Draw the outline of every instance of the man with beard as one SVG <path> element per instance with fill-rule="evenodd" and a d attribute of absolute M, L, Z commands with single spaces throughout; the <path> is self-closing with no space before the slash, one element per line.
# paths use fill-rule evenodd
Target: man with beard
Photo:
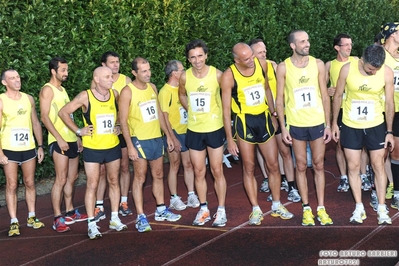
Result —
<path fill-rule="evenodd" d="M 306 174 L 307 166 L 306 145 L 309 140 L 311 150 L 318 205 L 317 210 L 317 216 L 321 225 L 331 225 L 333 222 L 325 210 L 324 201 L 325 179 L 324 166 L 325 144 L 331 140 L 330 117 L 330 99 L 327 92 L 325 76 L 325 67 L 322 61 L 309 55 L 310 44 L 308 34 L 302 30 L 294 30 L 289 34 L 288 41 L 293 52 L 292 56 L 288 58 L 278 65 L 276 76 L 277 76 L 277 96 L 276 103 L 277 111 L 282 132 L 282 137 L 285 142 L 292 145 L 296 161 L 296 171 L 297 185 L 302 198 L 303 212 L 302 225 L 307 226 L 311 226 L 315 225 L 313 213 L 309 203 L 307 179 Z M 284 118 L 284 109 L 286 116 L 287 123 Z"/>
<path fill-rule="evenodd" d="M 67 225 L 77 222 L 87 220 L 87 215 L 81 214 L 73 205 L 73 198 L 75 181 L 78 177 L 79 153 L 82 149 L 81 141 L 74 132 L 70 130 L 58 116 L 58 111 L 66 104 L 70 101 L 67 93 L 62 83 L 66 81 L 68 76 L 68 63 L 64 58 L 56 57 L 49 61 L 49 68 L 51 77 L 49 82 L 45 84 L 42 88 L 39 96 L 40 102 L 41 119 L 48 132 L 48 138 L 49 152 L 53 159 L 55 172 L 56 174 L 51 193 L 52 204 L 54 213 L 53 229 L 58 232 L 65 232 L 71 230 Z M 62 215 L 61 210 L 62 196 L 63 194 L 66 210 L 65 219 Z"/>

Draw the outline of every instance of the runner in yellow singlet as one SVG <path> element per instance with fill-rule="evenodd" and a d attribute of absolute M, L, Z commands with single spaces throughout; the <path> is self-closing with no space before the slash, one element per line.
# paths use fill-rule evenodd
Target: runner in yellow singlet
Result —
<path fill-rule="evenodd" d="M 55 57 L 49 61 L 49 68 L 51 76 L 50 81 L 43 86 L 40 92 L 40 107 L 41 119 L 48 131 L 48 142 L 50 153 L 53 159 L 56 176 L 54 182 L 51 192 L 51 196 L 54 215 L 53 229 L 58 232 L 65 232 L 71 230 L 67 225 L 87 220 L 87 214 L 80 214 L 78 210 L 74 208 L 73 201 L 75 182 L 78 176 L 79 160 L 79 152 L 81 152 L 83 147 L 80 139 L 76 136 L 75 132 L 71 131 L 59 117 L 58 112 L 64 105 L 70 101 L 67 92 L 61 83 L 66 81 L 68 77 L 68 62 L 63 58 L 59 57 Z M 64 198 L 66 212 L 63 218 L 61 211 L 62 198 Z"/>
<path fill-rule="evenodd" d="M 392 126 L 394 114 L 393 85 L 392 81 L 394 76 L 392 70 L 384 64 L 385 52 L 382 46 L 372 44 L 365 49 L 361 59 L 344 65 L 340 71 L 333 102 L 333 114 L 332 133 L 335 141 L 340 140 L 344 150 L 348 165 L 349 180 L 356 207 L 349 221 L 355 224 L 361 224 L 367 217 L 362 201 L 361 184 L 359 177 L 361 151 L 364 145 L 369 152 L 371 164 L 373 168 L 376 190 L 378 198 L 377 216 L 378 224 L 391 224 L 391 218 L 385 204 L 385 194 L 387 182 L 384 165 L 384 156 L 387 150 L 393 151 L 394 145 Z M 337 120 L 343 102 L 342 128 L 340 133 Z M 342 97 L 344 90 L 346 90 L 346 96 L 343 101 Z M 340 135 L 346 136 L 340 139 Z"/>
<path fill-rule="evenodd" d="M 20 235 L 20 226 L 17 217 L 17 199 L 18 177 L 18 166 L 21 166 L 25 188 L 25 195 L 28 211 L 27 226 L 36 229 L 46 226 L 36 218 L 35 209 L 36 197 L 35 176 L 36 162 L 41 163 L 44 157 L 42 129 L 36 113 L 35 104 L 33 97 L 20 91 L 21 89 L 21 80 L 17 71 L 9 69 L 2 72 L 1 76 L 1 80 L 6 89 L 4 93 L 0 94 L 0 163 L 3 167 L 6 180 L 6 198 L 7 208 L 11 219 L 8 236 L 13 236 Z M 35 150 L 35 138 L 39 148 Z M 39 160 L 36 161 L 36 155 Z"/>
<path fill-rule="evenodd" d="M 211 220 L 210 211 L 207 204 L 206 161 L 207 153 L 209 158 L 210 168 L 214 178 L 214 182 L 216 193 L 218 200 L 218 209 L 214 216 L 215 219 L 212 225 L 218 227 L 225 226 L 227 221 L 225 207 L 225 202 L 227 186 L 225 177 L 223 171 L 223 157 L 225 137 L 225 132 L 223 128 L 222 106 L 220 94 L 220 80 L 222 72 L 214 67 L 206 64 L 208 53 L 208 48 L 204 41 L 200 40 L 194 40 L 186 45 L 186 56 L 192 67 L 181 75 L 179 86 L 179 97 L 182 105 L 188 112 L 188 128 L 186 138 L 186 144 L 189 149 L 190 157 L 194 167 L 195 179 L 195 184 L 200 202 L 200 209 L 195 218 L 193 225 L 201 226 Z"/>
<path fill-rule="evenodd" d="M 324 62 L 309 55 L 310 42 L 308 34 L 302 30 L 293 30 L 288 37 L 288 41 L 293 54 L 283 62 L 279 64 L 276 72 L 277 82 L 277 95 L 276 104 L 283 140 L 288 144 L 292 144 L 293 149 L 296 160 L 296 178 L 299 191 L 302 198 L 303 208 L 303 214 L 302 225 L 307 226 L 315 225 L 314 218 L 311 208 L 309 204 L 307 179 L 306 174 L 307 166 L 306 146 L 308 141 L 310 145 L 314 172 L 318 205 L 317 210 L 317 215 L 321 225 L 331 225 L 333 222 L 327 213 L 324 205 L 325 185 L 324 160 L 325 150 L 325 144 L 331 140 L 330 119 L 330 99 L 327 92 L 325 76 L 325 71 Z M 286 117 L 287 122 L 285 124 L 284 113 Z"/>
<path fill-rule="evenodd" d="M 95 83 L 94 89 L 88 89 L 78 94 L 72 101 L 67 104 L 59 111 L 59 115 L 65 124 L 74 132 L 82 138 L 83 148 L 83 158 L 87 181 L 85 199 L 86 211 L 88 215 L 88 235 L 90 239 L 96 239 L 103 236 L 99 231 L 96 223 L 94 210 L 95 210 L 96 195 L 100 174 L 100 165 L 104 163 L 107 174 L 111 207 L 111 216 L 109 224 L 109 228 L 118 231 L 126 230 L 127 226 L 122 223 L 118 215 L 120 191 L 119 180 L 119 173 L 121 153 L 118 136 L 121 132 L 118 123 L 117 108 L 118 92 L 112 88 L 113 80 L 111 69 L 103 66 L 95 69 L 93 75 L 93 79 Z M 78 108 L 82 108 L 84 127 L 80 129 L 70 117 Z"/>
<path fill-rule="evenodd" d="M 129 208 L 127 200 L 128 200 L 128 195 L 130 184 L 129 157 L 128 159 L 126 144 L 121 133 L 119 136 L 120 144 L 122 155 L 120 167 L 120 181 L 121 197 L 119 209 L 119 213 L 123 216 L 133 215 L 133 211 Z M 120 94 L 122 89 L 131 82 L 131 79 L 127 76 L 123 74 L 119 73 L 120 69 L 120 58 L 119 54 L 113 51 L 107 51 L 102 55 L 101 60 L 101 64 L 111 69 L 114 82 L 112 87 Z M 95 216 L 96 222 L 106 218 L 103 202 L 106 189 L 106 177 L 105 168 L 102 164 L 101 167 L 100 178 L 96 198 L 95 212 Z"/>
<path fill-rule="evenodd" d="M 234 63 L 224 72 L 221 80 L 224 124 L 228 145 L 228 150 L 231 155 L 236 156 L 240 153 L 243 167 L 243 177 L 244 187 L 252 207 L 252 211 L 249 217 L 249 225 L 260 225 L 263 218 L 263 214 L 259 206 L 257 196 L 257 183 L 254 175 L 255 167 L 255 149 L 257 146 L 265 159 L 269 173 L 269 182 L 271 191 L 273 196 L 271 216 L 286 219 L 291 219 L 294 215 L 287 210 L 280 202 L 280 175 L 278 159 L 278 148 L 276 140 L 274 136 L 277 125 L 277 119 L 270 114 L 274 112 L 274 100 L 266 78 L 267 68 L 266 61 L 255 58 L 252 50 L 246 43 L 238 43 L 233 47 L 232 51 L 234 58 Z M 233 116 L 233 131 L 232 133 L 231 119 Z M 235 142 L 233 137 L 236 137 L 237 143 Z"/>
<path fill-rule="evenodd" d="M 167 138 L 169 152 L 174 150 L 174 145 L 171 139 L 171 134 L 166 126 L 164 117 L 159 106 L 157 90 L 154 84 L 150 83 L 151 75 L 151 70 L 149 61 L 142 57 L 136 57 L 132 63 L 132 74 L 136 78 L 122 90 L 119 105 L 120 120 L 123 134 L 127 147 L 129 159 L 133 160 L 134 176 L 132 184 L 132 194 L 137 212 L 136 229 L 140 232 L 144 232 L 152 230 L 150 225 L 144 212 L 144 205 L 143 186 L 146 180 L 148 165 L 150 166 L 152 177 L 152 190 L 156 203 L 156 209 L 154 217 L 156 221 L 165 221 L 175 222 L 181 218 L 181 214 L 175 214 L 166 207 L 164 196 L 163 147 L 162 130 Z"/>
<path fill-rule="evenodd" d="M 399 55 L 398 51 L 399 47 L 399 22 L 391 22 L 384 24 L 381 28 L 382 41 L 386 56 L 385 60 L 385 64 L 393 70 L 394 74 L 394 94 L 395 112 L 393 124 L 394 139 L 396 148 L 389 154 L 391 163 L 391 171 L 393 180 L 392 181 L 387 188 L 386 199 L 392 199 L 391 203 L 391 207 L 395 209 L 399 208 L 399 137 Z"/>
<path fill-rule="evenodd" d="M 333 41 L 333 47 L 337 54 L 336 59 L 326 62 L 326 79 L 327 83 L 330 82 L 330 87 L 327 88 L 330 97 L 333 97 L 340 70 L 344 64 L 352 61 L 358 58 L 350 56 L 352 49 L 352 41 L 351 37 L 347 34 L 340 33 L 336 36 Z M 338 142 L 336 148 L 336 159 L 339 171 L 341 176 L 340 178 L 340 182 L 337 189 L 338 192 L 347 192 L 349 189 L 349 181 L 348 183 L 346 160 L 340 142 Z M 341 119 L 342 120 L 342 114 L 340 115 Z M 338 123 L 341 125 L 342 121 Z"/>
<path fill-rule="evenodd" d="M 168 176 L 168 185 L 171 196 L 170 201 L 170 209 L 183 210 L 187 207 L 191 207 L 194 208 L 199 207 L 199 201 L 194 189 L 194 170 L 190 158 L 188 149 L 185 143 L 187 128 L 187 112 L 181 104 L 179 99 L 178 90 L 180 76 L 185 71 L 182 63 L 177 60 L 170 60 L 165 67 L 165 73 L 168 77 L 168 81 L 161 89 L 158 96 L 162 112 L 165 118 L 165 122 L 169 130 L 173 135 L 171 134 L 172 139 L 175 143 L 175 150 L 168 152 L 168 156 L 170 165 Z M 188 191 L 187 206 L 177 194 L 177 186 L 178 180 L 177 176 L 180 166 L 180 162 L 181 160 L 184 170 L 184 181 Z"/>

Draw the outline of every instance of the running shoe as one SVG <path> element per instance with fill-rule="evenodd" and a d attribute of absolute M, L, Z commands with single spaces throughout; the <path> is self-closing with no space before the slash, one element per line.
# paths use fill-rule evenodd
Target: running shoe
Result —
<path fill-rule="evenodd" d="M 196 208 L 200 206 L 200 203 L 198 198 L 196 194 L 191 194 L 188 196 L 187 203 L 187 207 Z"/>
<path fill-rule="evenodd" d="M 128 207 L 128 203 L 126 202 L 121 202 L 119 208 L 119 215 L 120 213 L 123 217 L 128 216 L 133 214 L 132 210 Z"/>
<path fill-rule="evenodd" d="M 252 225 L 260 225 L 262 220 L 264 219 L 263 214 L 261 210 L 256 210 L 252 212 L 249 217 L 249 223 L 247 224 Z"/>
<path fill-rule="evenodd" d="M 213 218 L 215 218 L 215 219 L 212 225 L 214 227 L 223 227 L 225 226 L 227 221 L 226 214 L 224 210 L 219 210 L 214 214 Z"/>
<path fill-rule="evenodd" d="M 349 188 L 349 186 L 348 177 L 346 176 L 342 177 L 341 176 L 340 180 L 338 188 L 337 187 L 337 192 L 348 192 Z"/>
<path fill-rule="evenodd" d="M 161 212 L 158 212 L 158 210 L 155 211 L 155 220 L 158 221 L 165 221 L 165 220 L 170 222 L 174 222 L 180 219 L 181 217 L 181 215 L 179 214 L 175 214 L 170 211 L 169 208 L 165 208 L 165 210 Z"/>
<path fill-rule="evenodd" d="M 297 202 L 301 201 L 301 196 L 299 194 L 298 190 L 294 188 L 293 187 L 289 193 L 288 194 L 287 200 L 288 198 L 288 200 L 293 202 Z"/>
<path fill-rule="evenodd" d="M 177 211 L 185 210 L 187 206 L 184 203 L 181 199 L 181 197 L 177 196 L 172 196 L 170 200 L 170 204 L 169 208 L 172 209 L 179 210 Z"/>
<path fill-rule="evenodd" d="M 143 232 L 151 231 L 152 229 L 145 215 L 146 214 L 140 214 L 137 219 L 136 222 L 136 228 L 140 233 Z"/>
<path fill-rule="evenodd" d="M 60 217 L 56 218 L 53 223 L 53 226 L 52 226 L 55 231 L 59 233 L 70 231 L 70 228 L 66 225 L 65 220 L 61 215 Z"/>
<path fill-rule="evenodd" d="M 367 191 L 371 190 L 371 183 L 369 179 L 366 174 L 362 174 L 361 176 L 362 186 L 363 191 Z"/>
<path fill-rule="evenodd" d="M 295 216 L 291 213 L 280 203 L 278 209 L 274 210 L 272 208 L 271 216 L 274 217 L 280 217 L 282 219 L 287 220 L 285 219 L 290 219 L 294 217 Z"/>
<path fill-rule="evenodd" d="M 65 224 L 68 225 L 72 224 L 76 222 L 86 221 L 88 218 L 89 217 L 85 214 L 80 214 L 78 210 L 79 209 L 75 209 L 75 213 L 71 216 L 65 216 Z"/>
<path fill-rule="evenodd" d="M 365 219 L 367 218 L 366 213 L 364 209 L 358 209 L 356 208 L 352 214 L 352 217 L 350 219 L 350 223 L 355 224 L 362 224 Z"/>
<path fill-rule="evenodd" d="M 88 223 L 88 237 L 92 240 L 97 239 L 102 237 L 102 234 L 100 233 L 96 224 L 96 222 L 92 222 Z"/>
<path fill-rule="evenodd" d="M 264 178 L 260 187 L 260 192 L 268 192 L 270 191 L 269 187 L 268 178 Z"/>
<path fill-rule="evenodd" d="M 321 225 L 332 225 L 333 223 L 332 219 L 330 218 L 325 209 L 326 208 L 320 208 L 317 212 L 317 219 L 319 220 Z"/>
<path fill-rule="evenodd" d="M 44 223 L 41 222 L 34 216 L 27 219 L 27 226 L 29 227 L 33 227 L 31 228 L 37 229 L 45 227 Z"/>
<path fill-rule="evenodd" d="M 197 214 L 195 219 L 192 224 L 197 226 L 201 226 L 205 224 L 207 222 L 211 220 L 210 213 L 210 212 L 211 211 L 207 210 L 200 209 Z"/>
<path fill-rule="evenodd" d="M 375 190 L 372 190 L 372 191 L 370 195 L 370 206 L 374 209 L 372 210 L 377 211 L 378 205 L 378 198 Z"/>
<path fill-rule="evenodd" d="M 310 207 L 305 207 L 303 208 L 303 212 L 302 225 L 305 226 L 314 226 L 315 224 L 314 220 L 314 216 Z"/>
<path fill-rule="evenodd" d="M 388 188 L 387 186 L 385 198 L 388 199 L 392 199 L 394 195 L 394 190 L 393 183 L 389 183 Z"/>
<path fill-rule="evenodd" d="M 129 228 L 124 224 L 123 224 L 119 218 L 117 218 L 113 220 L 110 220 L 109 229 L 114 229 L 112 230 L 121 231 L 126 230 Z"/>
<path fill-rule="evenodd" d="M 382 207 L 384 208 L 378 208 L 377 214 L 378 224 L 381 225 L 388 225 L 392 224 L 391 218 L 389 217 L 389 213 L 386 209 L 386 207 Z"/>
<path fill-rule="evenodd" d="M 399 197 L 394 195 L 392 198 L 391 203 L 391 207 L 395 209 L 399 209 Z"/>
<path fill-rule="evenodd" d="M 266 202 L 271 202 L 272 200 L 272 194 L 269 194 L 269 195 L 266 200 L 268 201 Z"/>
<path fill-rule="evenodd" d="M 282 179 L 281 186 L 281 190 L 285 190 L 287 193 L 289 189 L 288 182 L 284 176 Z"/>
<path fill-rule="evenodd" d="M 10 224 L 10 228 L 8 234 L 9 237 L 15 236 L 19 236 L 20 234 L 20 229 L 19 231 L 20 226 L 18 222 L 15 222 Z"/>
<path fill-rule="evenodd" d="M 106 218 L 106 213 L 105 215 L 104 211 L 97 207 L 96 206 L 94 213 L 94 221 L 97 222 L 98 222 Z"/>

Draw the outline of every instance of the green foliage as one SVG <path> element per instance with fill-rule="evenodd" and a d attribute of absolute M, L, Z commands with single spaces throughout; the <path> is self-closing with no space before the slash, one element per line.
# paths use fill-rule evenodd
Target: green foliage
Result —
<path fill-rule="evenodd" d="M 185 62 L 185 46 L 191 39 L 202 38 L 210 48 L 208 63 L 222 70 L 226 69 L 232 62 L 231 48 L 235 43 L 261 37 L 266 41 L 268 48 L 268 57 L 279 62 L 292 55 L 286 40 L 288 33 L 294 29 L 304 29 L 309 33 L 311 44 L 311 54 L 326 62 L 336 56 L 332 46 L 332 40 L 337 33 L 345 32 L 351 35 L 355 44 L 353 54 L 359 56 L 366 45 L 373 43 L 373 38 L 384 22 L 397 20 L 396 14 L 399 4 L 398 0 L 266 0 L 262 1 L 248 0 L 218 0 L 210 1 L 188 0 L 13 0 L 2 0 L 0 4 L 0 69 L 15 68 L 22 78 L 22 90 L 34 96 L 38 106 L 38 95 L 41 88 L 49 79 L 48 61 L 57 54 L 69 60 L 69 77 L 65 85 L 71 98 L 89 87 L 94 68 L 100 64 L 100 57 L 105 51 L 114 50 L 121 55 L 121 73 L 131 76 L 131 61 L 138 56 L 146 57 L 150 61 L 152 70 L 152 81 L 160 88 L 166 80 L 163 70 L 167 60 L 176 59 Z M 37 167 L 37 177 L 52 176 L 54 172 L 51 158 L 46 154 L 45 162 Z M 74 117 L 81 125 L 81 116 L 78 112 Z M 0 184 L 4 182 L 4 177 L 0 172 Z"/>

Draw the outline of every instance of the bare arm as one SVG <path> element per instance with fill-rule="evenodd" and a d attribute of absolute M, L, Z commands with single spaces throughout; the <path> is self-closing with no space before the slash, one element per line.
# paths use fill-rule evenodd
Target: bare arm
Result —
<path fill-rule="evenodd" d="M 183 72 L 180 78 L 179 85 L 179 99 L 183 107 L 187 110 L 188 110 L 188 105 L 187 92 L 185 87 L 186 79 L 186 74 L 187 73 Z"/>
<path fill-rule="evenodd" d="M 4 154 L 1 144 L 1 140 L 0 143 L 0 164 L 4 165 L 8 164 L 8 157 L 4 155 Z M 0 100 L 0 125 L 2 125 L 2 117 L 3 107 L 3 103 L 1 99 Z M 1 137 L 1 133 L 0 135 Z"/>
<path fill-rule="evenodd" d="M 221 78 L 222 101 L 223 111 L 223 118 L 224 128 L 226 133 L 226 137 L 228 146 L 227 147 L 230 154 L 234 156 L 238 156 L 239 151 L 237 145 L 234 140 L 232 135 L 231 116 L 231 100 L 232 88 L 234 85 L 233 79 L 233 75 L 229 67 L 223 74 Z"/>
<path fill-rule="evenodd" d="M 278 116 L 279 117 L 280 127 L 281 128 L 283 141 L 288 144 L 292 144 L 292 139 L 288 131 L 285 126 L 284 108 L 284 91 L 286 75 L 286 67 L 284 62 L 283 62 L 278 65 L 276 73 L 277 85 L 276 107 Z"/>
<path fill-rule="evenodd" d="M 326 84 L 328 84 L 330 77 L 330 71 L 331 65 L 331 61 L 329 61 L 325 64 L 326 74 Z M 332 97 L 334 95 L 335 91 L 335 87 L 328 87 L 327 90 L 329 96 Z"/>
<path fill-rule="evenodd" d="M 73 132 L 77 132 L 79 128 L 71 118 L 71 114 L 73 114 L 77 109 L 82 108 L 84 113 L 87 110 L 88 106 L 88 96 L 86 91 L 82 91 L 84 92 L 79 93 L 73 100 L 68 103 L 62 108 L 60 110 L 58 114 L 59 116 L 63 121 Z M 92 124 L 81 129 L 80 136 L 90 136 L 93 128 Z"/>
<path fill-rule="evenodd" d="M 334 141 L 338 142 L 338 141 L 340 137 L 340 132 L 338 126 L 338 117 L 341 107 L 343 94 L 345 87 L 349 69 L 349 65 L 344 65 L 341 69 L 340 71 L 339 78 L 338 78 L 335 92 L 333 100 L 332 111 L 333 111 L 332 126 L 332 136 L 334 140 Z"/>
<path fill-rule="evenodd" d="M 265 81 L 265 93 L 269 110 L 271 114 L 275 112 L 276 110 L 274 102 L 273 94 L 272 93 L 268 82 L 268 78 L 266 76 Z M 262 60 L 260 60 L 261 65 L 265 73 L 267 74 L 268 72 L 266 61 Z M 276 118 L 273 116 L 271 116 L 272 122 L 275 129 L 278 127 Z"/>
<path fill-rule="evenodd" d="M 28 95 L 31 105 L 32 110 L 31 115 L 31 116 L 33 131 L 36 141 L 39 147 L 37 151 L 38 160 L 38 164 L 42 162 L 44 158 L 44 151 L 42 145 L 43 145 L 43 141 L 42 128 L 37 115 L 35 103 L 33 97 L 30 95 Z"/>
<path fill-rule="evenodd" d="M 131 90 L 129 86 L 126 86 L 122 89 L 121 94 L 119 100 L 119 119 L 122 132 L 124 138 L 127 146 L 129 158 L 134 161 L 138 160 L 138 152 L 134 146 L 131 139 L 131 133 L 128 124 L 128 119 L 130 108 L 130 104 L 132 96 L 132 94 Z"/>
<path fill-rule="evenodd" d="M 387 129 L 387 131 L 392 131 L 392 126 L 395 113 L 394 100 L 394 88 L 392 80 L 394 80 L 394 78 L 393 71 L 387 66 L 385 66 L 385 117 Z M 390 145 L 390 150 L 391 152 L 395 149 L 394 142 L 394 138 L 392 134 L 386 134 L 384 149 L 388 147 L 388 142 Z"/>
<path fill-rule="evenodd" d="M 331 105 L 330 98 L 327 91 L 326 80 L 325 78 L 326 76 L 325 66 L 322 60 L 317 59 L 317 64 L 319 72 L 318 76 L 319 86 L 321 94 L 324 112 L 325 118 L 325 124 L 326 126 L 324 132 L 324 137 L 325 143 L 328 143 L 331 139 L 331 115 L 330 117 Z"/>

